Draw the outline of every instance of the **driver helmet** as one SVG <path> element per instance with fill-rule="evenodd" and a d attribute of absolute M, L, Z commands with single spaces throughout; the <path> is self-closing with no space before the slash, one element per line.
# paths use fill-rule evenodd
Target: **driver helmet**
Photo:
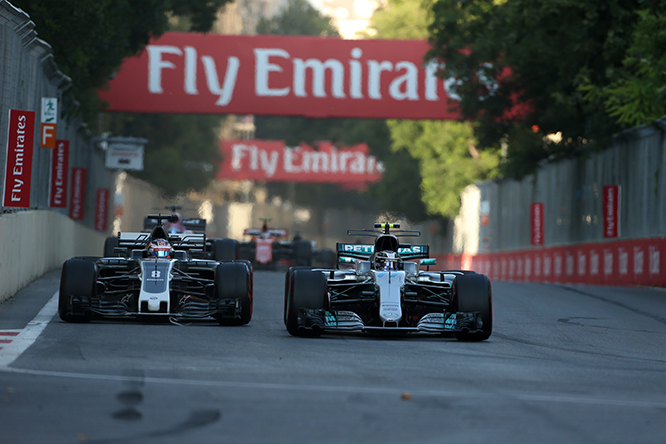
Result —
<path fill-rule="evenodd" d="M 162 258 L 171 258 L 173 253 L 173 249 L 167 240 L 163 239 L 154 239 L 149 246 L 148 251 L 149 256 L 153 257 Z"/>
<path fill-rule="evenodd" d="M 381 251 L 375 254 L 375 270 L 392 270 L 396 269 L 397 261 L 397 253 L 390 251 Z"/>

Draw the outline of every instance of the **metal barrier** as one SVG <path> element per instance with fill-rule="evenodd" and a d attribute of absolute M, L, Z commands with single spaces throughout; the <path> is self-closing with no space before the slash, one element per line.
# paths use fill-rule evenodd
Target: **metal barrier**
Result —
<path fill-rule="evenodd" d="M 68 91 L 72 81 L 58 70 L 50 45 L 38 38 L 35 26 L 26 13 L 4 0 L 0 0 L 0 177 L 0 192 L 4 193 L 6 168 L 9 110 L 35 111 L 36 117 L 29 209 L 49 210 L 68 215 L 70 208 L 53 208 L 49 206 L 49 195 L 52 149 L 40 147 L 40 118 L 43 97 L 58 98 L 59 115 L 56 133 L 56 139 L 69 141 L 69 188 L 72 183 L 71 172 L 72 168 L 85 168 L 87 172 L 85 200 L 83 218 L 78 221 L 87 227 L 95 227 L 95 206 L 98 188 L 109 190 L 108 196 L 113 196 L 110 187 L 112 173 L 104 168 L 104 153 L 92 147 L 90 133 L 81 119 L 73 115 L 77 105 Z M 23 210 L 9 207 L 2 207 L 2 213 Z M 106 227 L 96 226 L 99 231 L 108 231 L 111 217 Z M 107 201 L 107 215 L 113 201 L 110 197 Z M 72 197 L 68 196 L 68 207 Z"/>
<path fill-rule="evenodd" d="M 520 181 L 506 180 L 483 182 L 470 186 L 462 196 L 463 209 L 456 225 L 458 244 L 453 248 L 454 253 L 480 254 L 623 240 L 666 237 L 666 144 L 664 134 L 666 123 L 666 117 L 650 125 L 636 128 L 614 135 L 610 149 L 595 153 L 586 158 L 577 158 L 544 165 L 534 174 Z M 620 228 L 612 237 L 604 234 L 604 221 L 609 215 L 603 205 L 603 186 L 616 187 L 620 205 L 612 216 Z M 542 227 L 543 239 L 542 244 L 532 242 L 533 227 L 532 203 L 543 203 Z"/>

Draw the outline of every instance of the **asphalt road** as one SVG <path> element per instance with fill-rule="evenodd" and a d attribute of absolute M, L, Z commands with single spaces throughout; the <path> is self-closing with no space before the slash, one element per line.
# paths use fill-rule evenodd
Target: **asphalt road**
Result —
<path fill-rule="evenodd" d="M 58 286 L 59 273 L 51 273 L 0 305 L 0 443 L 167 443 L 666 443 L 666 291 L 660 289 L 554 285 L 494 282 L 494 333 L 486 343 L 463 343 L 435 336 L 371 337 L 360 335 L 331 335 L 316 339 L 289 337 L 282 322 L 284 273 L 256 271 L 254 318 L 246 327 L 222 327 L 212 322 L 183 325 L 129 321 L 95 321 L 90 324 L 61 323 L 51 301 Z M 31 333 L 37 340 L 8 365 L 4 365 L 21 337 L 28 342 Z"/>

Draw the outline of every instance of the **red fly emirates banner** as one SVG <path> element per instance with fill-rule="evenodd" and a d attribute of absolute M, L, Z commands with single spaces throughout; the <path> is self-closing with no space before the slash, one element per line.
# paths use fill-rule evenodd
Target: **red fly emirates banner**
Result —
<path fill-rule="evenodd" d="M 619 185 L 607 185 L 603 187 L 603 211 L 604 217 L 603 221 L 604 233 L 604 238 L 617 238 L 619 235 L 619 211 L 620 205 L 619 200 L 620 198 Z"/>
<path fill-rule="evenodd" d="M 425 40 L 349 40 L 306 36 L 244 35 L 225 35 L 170 32 L 152 41 L 138 57 L 127 58 L 110 85 L 110 89 L 99 92 L 100 97 L 111 105 L 109 111 L 126 112 L 279 115 L 295 115 L 319 118 L 334 117 L 422 119 L 457 119 L 460 115 L 455 109 L 457 102 L 450 100 L 445 87 L 448 82 L 436 77 L 436 63 L 424 65 L 423 58 L 429 47 Z"/>
<path fill-rule="evenodd" d="M 328 142 L 317 143 L 317 150 L 304 143 L 297 147 L 288 147 L 281 141 L 247 140 L 228 140 L 221 142 L 223 156 L 223 160 L 217 175 L 218 179 L 235 180 L 283 181 L 295 182 L 330 183 L 345 184 L 354 187 L 380 180 L 384 167 L 375 157 L 368 154 L 368 145 L 362 144 L 338 149 Z"/>
<path fill-rule="evenodd" d="M 31 111 L 9 110 L 9 124 L 3 199 L 3 207 L 11 207 L 28 208 L 30 204 L 32 165 L 34 133 L 34 121 L 35 113 Z"/>
<path fill-rule="evenodd" d="M 67 208 L 68 163 L 69 159 L 69 140 L 55 140 L 55 147 L 52 152 L 51 166 L 49 202 L 51 207 Z"/>
<path fill-rule="evenodd" d="M 71 197 L 70 218 L 74 220 L 83 220 L 85 215 L 84 212 L 84 208 L 86 196 L 85 195 L 86 187 L 87 169 L 78 167 L 72 169 Z"/>

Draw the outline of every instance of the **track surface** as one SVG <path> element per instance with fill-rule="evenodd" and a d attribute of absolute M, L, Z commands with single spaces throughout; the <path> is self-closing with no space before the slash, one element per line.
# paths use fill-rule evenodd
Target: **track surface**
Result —
<path fill-rule="evenodd" d="M 463 343 L 435 336 L 373 337 L 358 335 L 330 335 L 315 340 L 288 336 L 282 321 L 284 273 L 255 272 L 255 308 L 252 323 L 242 327 L 221 327 L 213 323 L 179 325 L 130 321 L 96 321 L 90 324 L 64 324 L 48 307 L 41 312 L 45 327 L 33 344 L 8 366 L 0 367 L 0 442 L 7 443 L 344 443 L 666 443 L 666 292 L 658 289 L 555 285 L 493 282 L 495 326 L 490 340 L 480 343 Z M 18 332 L 29 330 L 40 322 L 30 323 L 57 291 L 59 275 L 54 271 L 0 306 L 0 361 L 7 358 Z"/>

